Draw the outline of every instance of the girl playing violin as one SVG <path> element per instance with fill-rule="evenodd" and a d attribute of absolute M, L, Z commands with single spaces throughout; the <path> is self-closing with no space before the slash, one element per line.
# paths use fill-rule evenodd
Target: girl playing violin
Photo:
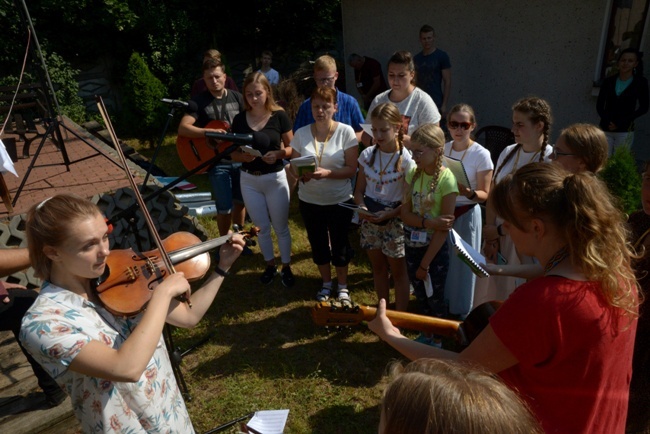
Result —
<path fill-rule="evenodd" d="M 229 268 L 241 252 L 244 244 L 240 235 L 233 235 L 232 242 L 220 246 L 220 262 L 214 273 L 192 297 L 192 308 L 174 298 L 189 291 L 190 285 L 182 273 L 171 274 L 155 288 L 145 311 L 132 317 L 114 316 L 103 307 L 93 289 L 93 282 L 104 273 L 109 255 L 109 229 L 98 207 L 87 200 L 71 195 L 57 195 L 32 208 L 28 215 L 26 229 L 30 259 L 36 275 L 44 280 L 40 294 L 23 319 L 20 339 L 25 347 L 53 378 L 70 394 L 74 410 L 84 432 L 105 432 L 111 430 L 122 432 L 194 432 L 184 401 L 177 385 L 162 334 L 165 322 L 180 327 L 193 327 L 203 317 L 217 293 Z"/>

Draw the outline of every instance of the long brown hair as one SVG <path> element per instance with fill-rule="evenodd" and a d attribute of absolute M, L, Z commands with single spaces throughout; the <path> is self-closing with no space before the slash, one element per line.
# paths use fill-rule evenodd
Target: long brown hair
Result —
<path fill-rule="evenodd" d="M 395 172 L 401 172 L 401 167 L 404 144 L 403 146 L 404 126 L 402 120 L 402 116 L 398 109 L 394 104 L 389 102 L 390 103 L 382 103 L 376 106 L 371 113 L 371 119 L 383 120 L 389 122 L 397 131 L 397 135 L 396 140 L 399 156 L 395 164 Z M 370 158 L 370 160 L 366 163 L 371 167 L 373 166 L 376 154 L 380 146 L 375 145 Z"/>
<path fill-rule="evenodd" d="M 242 88 L 244 95 L 244 104 L 245 110 L 250 111 L 252 108 L 249 103 L 245 95 L 246 89 L 250 84 L 257 83 L 261 84 L 265 90 L 267 95 L 265 103 L 265 109 L 269 112 L 271 112 L 279 110 L 283 110 L 283 108 L 275 102 L 274 95 L 273 91 L 267 78 L 261 72 L 257 71 L 249 74 L 245 79 Z"/>
<path fill-rule="evenodd" d="M 513 112 L 519 112 L 527 115 L 528 119 L 534 124 L 541 122 L 543 123 L 543 141 L 539 157 L 539 162 L 543 162 L 550 134 L 550 130 L 552 123 L 552 117 L 551 108 L 548 102 L 538 97 L 528 97 L 520 100 L 515 103 L 512 108 Z M 502 163 L 494 173 L 494 178 L 496 178 L 504 166 L 517 154 L 523 145 L 519 142 L 504 159 Z"/>
<path fill-rule="evenodd" d="M 620 309 L 631 318 L 637 317 L 637 302 L 638 286 L 630 263 L 635 256 L 631 245 L 625 216 L 617 207 L 614 199 L 604 182 L 591 172 L 569 173 L 557 164 L 532 163 L 519 168 L 514 174 L 507 175 L 493 190 L 493 202 L 497 214 L 512 225 L 524 230 L 522 223 L 536 217 L 551 224 L 565 241 L 573 265 L 591 281 L 599 282 L 603 299 L 609 305 Z"/>

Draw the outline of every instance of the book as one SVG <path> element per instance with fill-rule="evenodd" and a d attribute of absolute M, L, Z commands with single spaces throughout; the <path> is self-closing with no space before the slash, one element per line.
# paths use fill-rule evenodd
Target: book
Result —
<path fill-rule="evenodd" d="M 262 156 L 261 152 L 248 145 L 245 145 L 240 148 L 242 152 L 246 153 L 247 154 L 252 155 L 256 157 L 262 157 Z"/>
<path fill-rule="evenodd" d="M 479 265 L 486 263 L 485 257 L 481 254 L 469 244 L 463 240 L 457 232 L 453 228 L 450 233 L 452 244 L 457 256 L 479 277 L 488 277 L 489 273 Z"/>
<path fill-rule="evenodd" d="M 471 187 L 465 168 L 461 160 L 458 160 L 444 155 L 444 164 L 454 175 L 458 183 L 459 183 L 467 187 Z"/>
<path fill-rule="evenodd" d="M 352 210 L 359 213 L 360 214 L 369 216 L 373 217 L 377 217 L 379 216 L 375 213 L 371 212 L 364 208 L 361 208 L 359 205 L 342 202 L 337 204 L 338 205 Z"/>
<path fill-rule="evenodd" d="M 300 177 L 307 173 L 313 173 L 316 169 L 317 166 L 315 157 L 312 155 L 303 156 L 291 159 L 290 162 L 291 166 L 295 173 Z"/>

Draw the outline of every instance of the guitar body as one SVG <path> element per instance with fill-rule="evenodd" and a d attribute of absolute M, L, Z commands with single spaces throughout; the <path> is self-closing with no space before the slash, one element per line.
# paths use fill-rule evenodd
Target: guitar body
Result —
<path fill-rule="evenodd" d="M 491 301 L 482 304 L 473 309 L 464 322 L 456 321 L 392 310 L 387 310 L 386 315 L 394 326 L 427 333 L 431 333 L 454 338 L 460 345 L 467 346 L 488 325 L 490 317 L 502 303 L 497 301 Z M 322 326 L 350 326 L 374 319 L 377 308 L 359 305 L 352 307 L 341 306 L 328 302 L 319 302 L 312 310 L 312 317 L 315 324 Z"/>
<path fill-rule="evenodd" d="M 177 152 L 182 163 L 187 170 L 192 170 L 201 164 L 214 157 L 216 153 L 221 152 L 230 146 L 231 142 L 222 141 L 218 142 L 204 138 L 190 138 L 179 135 L 176 141 Z M 217 120 L 212 120 L 204 128 L 228 130 L 229 132 L 230 126 L 228 122 Z M 196 173 L 203 173 L 209 168 L 207 167 Z"/>

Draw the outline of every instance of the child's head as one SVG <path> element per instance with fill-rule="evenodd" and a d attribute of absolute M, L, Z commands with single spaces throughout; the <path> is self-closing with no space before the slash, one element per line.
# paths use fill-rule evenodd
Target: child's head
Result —
<path fill-rule="evenodd" d="M 335 84 L 338 77 L 336 62 L 334 58 L 328 55 L 321 55 L 314 63 L 314 79 L 318 87 L 328 87 L 335 88 Z"/>
<path fill-rule="evenodd" d="M 272 60 L 273 56 L 271 51 L 266 50 L 262 52 L 261 58 L 261 62 L 264 67 L 270 67 Z"/>
<path fill-rule="evenodd" d="M 396 106 L 391 103 L 381 103 L 374 108 L 370 116 L 371 119 L 373 138 L 377 146 L 373 151 L 372 155 L 369 161 L 370 166 L 374 165 L 374 160 L 377 150 L 380 148 L 388 152 L 394 141 L 399 152 L 399 158 L 397 159 L 395 167 L 397 172 L 401 170 L 401 162 L 403 150 L 403 142 L 404 128 L 401 114 Z"/>
<path fill-rule="evenodd" d="M 60 194 L 44 201 L 32 207 L 28 213 L 26 227 L 26 233 L 30 258 L 36 276 L 42 279 L 49 280 L 52 269 L 52 261 L 45 253 L 46 247 L 59 247 L 69 238 L 77 223 L 86 219 L 101 216 L 101 212 L 95 204 L 83 198 L 69 194 Z"/>
<path fill-rule="evenodd" d="M 599 172 L 605 165 L 607 161 L 608 151 L 608 144 L 607 139 L 603 131 L 596 126 L 589 124 L 573 124 L 563 130 L 556 142 L 554 149 L 553 157 L 555 162 L 561 165 L 567 170 L 573 173 L 586 170 L 595 173 Z"/>
<path fill-rule="evenodd" d="M 537 144 L 541 135 L 544 147 L 548 142 L 552 121 L 551 106 L 544 100 L 537 97 L 529 97 L 520 100 L 513 105 L 513 131 L 518 143 L 527 144 Z"/>
<path fill-rule="evenodd" d="M 457 104 L 450 109 L 447 118 L 447 125 L 454 140 L 465 138 L 467 140 L 476 127 L 476 120 L 473 108 L 469 104 L 462 104 Z"/>
<path fill-rule="evenodd" d="M 459 363 L 434 359 L 419 359 L 404 366 L 394 365 L 392 371 L 393 379 L 385 391 L 381 406 L 380 434 L 462 433 L 483 434 L 512 433 L 533 434 L 542 432 L 538 422 L 514 391 L 510 389 L 495 376 L 485 371 L 468 367 Z"/>

